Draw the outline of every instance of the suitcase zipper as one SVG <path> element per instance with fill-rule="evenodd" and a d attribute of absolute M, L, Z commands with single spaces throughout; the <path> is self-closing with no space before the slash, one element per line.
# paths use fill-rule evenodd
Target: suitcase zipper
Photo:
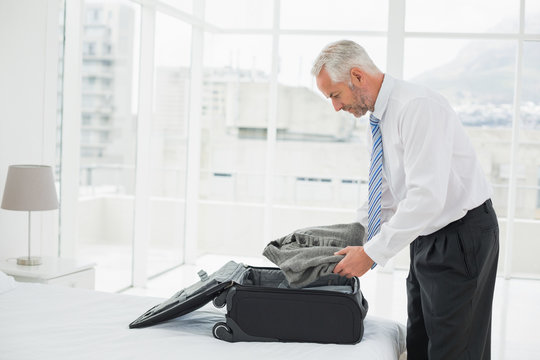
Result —
<path fill-rule="evenodd" d="M 345 294 L 345 293 L 329 291 L 319 290 L 292 289 L 290 288 L 284 289 L 267 287 L 249 286 L 238 284 L 235 285 L 244 290 L 259 292 L 274 292 L 288 294 L 310 294 L 336 296 L 340 296 L 350 298 L 349 295 L 354 296 L 354 292 L 350 294 Z"/>

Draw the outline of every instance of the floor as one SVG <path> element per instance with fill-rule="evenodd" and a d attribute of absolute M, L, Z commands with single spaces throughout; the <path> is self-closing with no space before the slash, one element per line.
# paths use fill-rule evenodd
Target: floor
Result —
<path fill-rule="evenodd" d="M 540 348 L 538 344 L 540 337 L 536 331 L 536 327 L 540 321 L 540 281 L 536 280 L 514 279 L 507 280 L 499 277 L 496 283 L 494 302 L 492 333 L 492 360 L 499 360 L 535 360 L 540 359 Z M 387 318 L 406 324 L 406 301 L 405 279 L 408 272 L 399 270 L 389 273 L 376 270 L 370 272 L 361 278 L 361 287 L 364 295 L 369 302 L 369 314 Z M 264 258 L 248 258 L 214 255 L 206 255 L 199 258 L 194 265 L 183 265 L 148 282 L 146 288 L 132 288 L 123 292 L 127 294 L 168 298 L 179 290 L 198 281 L 197 271 L 203 269 L 208 273 L 214 272 L 229 260 L 233 260 L 255 266 L 275 266 Z"/>

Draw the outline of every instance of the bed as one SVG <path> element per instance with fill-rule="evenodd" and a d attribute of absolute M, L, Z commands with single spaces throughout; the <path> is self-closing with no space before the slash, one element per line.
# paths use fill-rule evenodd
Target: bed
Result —
<path fill-rule="evenodd" d="M 0 359 L 135 359 L 254 359 L 325 359 L 334 358 L 345 359 L 349 358 L 377 360 L 399 359 L 405 349 L 405 327 L 396 322 L 368 315 L 365 320 L 365 333 L 362 341 L 355 345 L 300 343 L 229 343 L 214 338 L 212 334 L 213 324 L 224 319 L 224 312 L 210 304 L 185 316 L 149 328 L 129 329 L 128 324 L 146 310 L 164 300 L 159 298 L 109 293 L 49 285 L 16 282 L 10 277 L 0 272 Z"/>

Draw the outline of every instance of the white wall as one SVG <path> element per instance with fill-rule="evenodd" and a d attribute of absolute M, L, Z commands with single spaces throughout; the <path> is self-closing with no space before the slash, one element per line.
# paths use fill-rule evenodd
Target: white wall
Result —
<path fill-rule="evenodd" d="M 3 193 L 8 166 L 12 164 L 39 164 L 54 165 L 55 145 L 58 36 L 60 0 L 1 0 L 0 5 L 0 199 Z M 0 258 L 21 256 L 27 254 L 27 213 L 0 209 Z M 53 255 L 57 254 L 58 210 L 32 214 L 32 255 Z"/>

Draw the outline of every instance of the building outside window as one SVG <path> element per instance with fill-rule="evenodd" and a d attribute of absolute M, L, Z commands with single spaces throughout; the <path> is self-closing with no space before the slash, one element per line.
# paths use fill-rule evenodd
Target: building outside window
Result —
<path fill-rule="evenodd" d="M 197 254 L 210 253 L 259 256 L 266 241 L 303 226 L 355 221 L 355 210 L 367 197 L 368 159 L 366 117 L 357 119 L 343 112 L 336 113 L 317 88 L 310 72 L 312 61 L 325 44 L 347 37 L 363 45 L 381 70 L 428 87 L 443 94 L 453 106 L 474 145 L 485 172 L 494 189 L 493 201 L 501 223 L 501 273 L 509 263 L 512 275 L 540 277 L 540 268 L 532 255 L 540 251 L 537 239 L 540 234 L 540 104 L 538 96 L 540 49 L 540 4 L 527 0 L 524 26 L 520 26 L 520 1 L 437 2 L 407 1 L 398 14 L 405 26 L 396 32 L 387 19 L 394 3 L 385 1 L 335 0 L 336 8 L 359 9 L 330 16 L 323 0 L 256 0 L 206 0 L 204 11 L 194 8 L 192 1 L 172 0 L 151 2 L 156 8 L 129 1 L 84 1 L 81 83 L 81 144 L 79 202 L 79 254 L 98 259 L 97 289 L 116 290 L 131 285 L 135 188 L 142 182 L 136 178 L 137 126 L 150 123 L 149 228 L 147 276 L 153 276 L 184 262 L 186 242 L 194 242 Z M 150 9 L 154 13 L 153 70 L 153 89 L 138 87 L 142 11 Z M 198 238 L 185 239 L 186 195 L 190 171 L 198 173 Z M 198 129 L 200 157 L 198 164 L 188 164 L 190 130 Z M 139 117 L 139 92 L 152 96 L 152 117 Z M 193 97 L 200 99 L 200 121 L 190 118 Z M 505 263 L 507 230 L 512 231 L 512 259 Z M 407 267 L 408 257 L 404 250 L 393 263 L 398 269 Z M 203 32 L 202 52 L 192 40 L 198 30 Z M 395 49 L 388 44 L 404 45 L 396 66 Z M 201 82 L 201 93 L 190 93 L 193 83 Z M 203 66 L 194 78 L 193 65 Z M 305 8 L 312 10 L 312 16 L 303 16 Z"/>

